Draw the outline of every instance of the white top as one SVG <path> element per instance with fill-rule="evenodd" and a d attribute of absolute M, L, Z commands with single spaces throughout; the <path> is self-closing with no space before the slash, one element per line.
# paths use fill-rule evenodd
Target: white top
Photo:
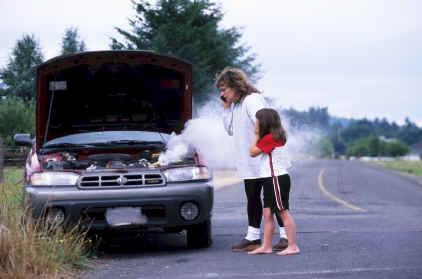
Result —
<path fill-rule="evenodd" d="M 285 175 L 283 174 L 288 174 L 287 169 L 291 167 L 291 163 L 286 146 L 280 146 L 282 147 L 277 147 L 271 152 L 272 162 L 273 166 L 274 176 Z M 264 152 L 259 156 L 260 160 L 260 177 L 271 177 L 270 156 Z"/>
<path fill-rule="evenodd" d="M 232 103 L 229 109 L 225 109 L 223 112 L 223 122 L 225 129 L 229 135 L 234 137 L 234 142 L 235 156 L 234 160 L 239 178 L 244 179 L 251 179 L 261 177 L 259 170 L 260 160 L 259 156 L 252 158 L 249 154 L 250 147 L 254 138 L 254 126 L 256 119 L 255 115 L 257 111 L 268 106 L 263 96 L 258 93 L 254 93 L 247 95 L 240 103 Z"/>

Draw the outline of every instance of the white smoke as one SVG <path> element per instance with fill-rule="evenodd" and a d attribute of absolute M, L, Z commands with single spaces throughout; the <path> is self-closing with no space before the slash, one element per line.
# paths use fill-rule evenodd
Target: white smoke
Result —
<path fill-rule="evenodd" d="M 186 138 L 182 135 L 184 134 L 178 135 L 177 135 L 173 132 L 171 135 L 169 140 L 167 144 L 167 150 L 163 153 L 161 153 L 158 159 L 159 164 L 162 165 L 166 165 L 177 162 L 181 160 L 191 154 L 192 154 L 192 147 L 188 144 L 190 143 L 184 139 Z"/>
<path fill-rule="evenodd" d="M 303 157 L 314 156 L 316 152 L 315 148 L 321 139 L 321 132 L 316 129 L 299 129 L 301 130 L 295 129 L 290 129 L 286 128 L 287 132 L 287 145 L 289 152 L 293 158 Z"/>
<path fill-rule="evenodd" d="M 291 157 L 295 158 L 299 158 L 313 156 L 316 152 L 317 144 L 322 139 L 323 133 L 318 128 L 307 126 L 303 126 L 300 128 L 294 128 L 288 116 L 282 113 L 283 108 L 281 99 L 267 99 L 267 101 L 271 107 L 275 109 L 279 112 L 283 127 L 285 128 L 287 135 L 287 142 L 286 146 L 291 154 Z"/>
<path fill-rule="evenodd" d="M 159 159 L 160 165 L 167 165 L 182 160 L 185 156 L 190 156 L 196 151 L 204 163 L 209 167 L 213 169 L 226 169 L 235 167 L 233 159 L 235 155 L 233 149 L 233 138 L 227 134 L 224 128 L 221 115 L 224 110 L 219 100 L 212 100 L 197 110 L 194 118 L 188 121 L 180 135 L 172 134 L 168 143 L 166 152 L 160 154 Z M 311 154 L 313 145 L 321 138 L 321 133 L 317 129 L 309 128 L 297 130 L 291 127 L 290 121 L 285 115 L 281 114 L 282 123 L 287 132 L 288 141 L 286 147 L 293 161 L 298 158 Z M 277 102 L 277 100 L 268 100 L 271 107 L 280 112 L 282 108 Z"/>
<path fill-rule="evenodd" d="M 187 122 L 184 129 L 180 135 L 172 135 L 167 145 L 167 151 L 159 155 L 159 161 L 160 165 L 166 165 L 180 160 L 196 151 L 203 162 L 209 167 L 213 169 L 230 168 L 234 168 L 233 157 L 233 140 L 226 132 L 224 128 L 221 116 L 223 109 L 219 101 L 211 101 L 198 110 L 195 117 Z"/>

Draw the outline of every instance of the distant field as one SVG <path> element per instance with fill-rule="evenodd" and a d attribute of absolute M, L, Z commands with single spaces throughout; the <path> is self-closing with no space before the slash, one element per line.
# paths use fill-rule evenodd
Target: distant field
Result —
<path fill-rule="evenodd" d="M 422 177 L 422 161 L 395 161 L 391 162 L 371 162 L 371 164 L 377 165 L 386 168 L 397 171 Z"/>

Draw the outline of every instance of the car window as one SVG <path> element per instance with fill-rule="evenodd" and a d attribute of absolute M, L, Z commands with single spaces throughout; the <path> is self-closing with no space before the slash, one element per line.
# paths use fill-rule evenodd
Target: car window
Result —
<path fill-rule="evenodd" d="M 156 142 L 160 142 L 167 143 L 170 136 L 169 134 L 161 133 L 157 132 L 137 131 L 105 131 L 101 132 L 80 133 L 57 138 L 54 139 L 45 143 L 43 147 L 47 147 L 50 145 L 54 145 L 66 143 L 75 144 L 92 144 L 105 143 L 113 141 L 135 141 Z"/>

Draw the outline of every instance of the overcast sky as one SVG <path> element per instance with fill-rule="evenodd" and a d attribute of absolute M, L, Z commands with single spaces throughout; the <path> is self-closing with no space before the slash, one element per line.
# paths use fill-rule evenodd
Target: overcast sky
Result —
<path fill-rule="evenodd" d="M 312 106 L 328 107 L 330 115 L 351 118 L 384 118 L 402 124 L 406 116 L 422 127 L 422 23 L 421 15 L 422 1 L 415 0 L 249 0 L 220 0 L 225 15 L 222 28 L 239 27 L 243 32 L 242 43 L 251 47 L 251 51 L 257 55 L 257 60 L 262 66 L 262 77 L 257 86 L 265 95 L 276 97 L 284 107 L 305 110 Z M 5 66 L 16 43 L 25 34 L 34 34 L 42 49 L 46 60 L 59 54 L 65 29 L 69 27 L 77 27 L 80 35 L 89 50 L 109 49 L 109 36 L 118 37 L 114 27 L 128 28 L 128 19 L 135 15 L 130 0 L 0 0 L 0 65 Z"/>

